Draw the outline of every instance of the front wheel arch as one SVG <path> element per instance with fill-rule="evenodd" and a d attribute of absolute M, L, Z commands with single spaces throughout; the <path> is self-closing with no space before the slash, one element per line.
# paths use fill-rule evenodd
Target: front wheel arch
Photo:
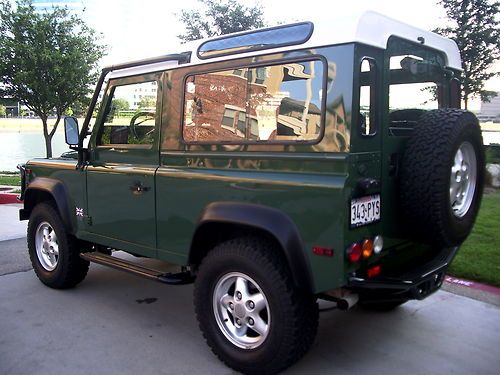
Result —
<path fill-rule="evenodd" d="M 54 206 L 61 218 L 66 230 L 71 234 L 75 234 L 75 226 L 71 217 L 68 201 L 68 195 L 66 189 L 61 181 L 55 180 L 48 178 L 36 178 L 28 187 L 25 193 L 24 200 L 24 207 L 21 219 L 28 219 L 31 213 L 36 206 L 41 203 L 48 203 Z"/>

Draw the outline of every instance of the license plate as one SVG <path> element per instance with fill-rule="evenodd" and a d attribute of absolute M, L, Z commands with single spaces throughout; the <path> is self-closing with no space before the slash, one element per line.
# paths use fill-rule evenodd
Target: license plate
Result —
<path fill-rule="evenodd" d="M 380 195 L 372 195 L 351 200 L 351 227 L 357 227 L 378 221 L 380 217 L 381 208 Z"/>

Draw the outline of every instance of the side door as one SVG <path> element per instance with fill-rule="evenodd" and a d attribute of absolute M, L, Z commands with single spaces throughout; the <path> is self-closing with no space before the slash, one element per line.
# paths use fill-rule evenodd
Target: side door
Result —
<path fill-rule="evenodd" d="M 88 214 L 90 222 L 89 230 L 98 243 L 148 256 L 156 256 L 155 174 L 159 163 L 158 144 L 161 114 L 161 73 L 156 73 L 124 78 L 110 79 L 90 142 L 91 154 L 89 164 L 87 168 Z"/>

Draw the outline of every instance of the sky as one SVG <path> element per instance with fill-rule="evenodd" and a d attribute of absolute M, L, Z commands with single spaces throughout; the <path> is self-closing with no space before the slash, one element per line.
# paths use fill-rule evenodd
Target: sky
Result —
<path fill-rule="evenodd" d="M 177 35 L 183 32 L 183 27 L 176 16 L 183 9 L 192 9 L 198 6 L 198 1 L 193 0 L 69 0 L 55 0 L 59 3 L 70 2 L 85 10 L 80 14 L 92 27 L 103 34 L 103 42 L 109 46 L 108 54 L 102 61 L 103 66 L 121 62 L 180 52 L 181 48 Z M 446 23 L 444 9 L 434 0 L 353 0 L 349 2 L 336 0 L 308 0 L 304 2 L 285 0 L 261 0 L 267 22 L 272 25 L 278 22 L 293 22 L 301 20 L 326 21 L 345 12 L 346 8 L 351 12 L 358 12 L 372 10 L 424 29 L 429 30 Z M 500 91 L 500 77 L 487 83 L 487 89 Z M 246 0 L 244 5 L 253 5 L 256 1 Z M 41 3 L 45 0 L 34 0 Z"/>
<path fill-rule="evenodd" d="M 177 47 L 179 42 L 176 36 L 184 31 L 182 25 L 178 22 L 176 16 L 183 9 L 191 9 L 197 6 L 198 2 L 194 0 L 173 1 L 159 0 L 144 0 L 140 1 L 128 0 L 80 0 L 86 9 L 83 14 L 85 19 L 96 29 L 103 32 L 106 42 L 110 48 L 107 60 L 114 62 L 174 52 L 178 51 Z M 429 29 L 441 25 L 445 14 L 441 7 L 436 5 L 436 0 L 421 0 L 417 1 L 399 0 L 383 0 L 379 1 L 354 0 L 348 3 L 349 12 L 354 12 L 366 10 L 373 10 L 425 29 Z M 331 0 L 327 1 L 311 0 L 304 2 L 285 0 L 262 0 L 266 21 L 271 24 L 278 22 L 292 22 L 302 20 L 327 20 L 338 13 L 345 11 L 346 1 Z M 252 1 L 245 1 L 248 6 L 256 3 Z M 307 7 L 296 5 L 308 3 Z"/>

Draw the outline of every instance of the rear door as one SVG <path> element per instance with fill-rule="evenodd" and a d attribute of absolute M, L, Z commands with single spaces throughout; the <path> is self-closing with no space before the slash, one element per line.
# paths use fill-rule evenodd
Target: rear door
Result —
<path fill-rule="evenodd" d="M 351 196 L 349 202 L 350 214 L 348 224 L 351 233 L 356 232 L 355 236 L 360 236 L 356 228 L 369 227 L 370 231 L 378 226 L 382 218 L 381 211 L 381 155 L 382 141 L 380 115 L 381 66 L 383 55 L 381 50 L 371 47 L 361 45 L 356 47 L 354 68 L 353 119 L 351 134 L 350 177 Z"/>
<path fill-rule="evenodd" d="M 383 147 L 382 162 L 382 197 L 384 234 L 388 237 L 402 239 L 405 235 L 402 218 L 399 185 L 400 173 L 402 168 L 412 168 L 412 165 L 403 165 L 402 161 L 407 141 L 412 135 L 421 115 L 427 111 L 446 105 L 446 99 L 443 95 L 445 82 L 443 81 L 442 68 L 446 61 L 444 55 L 421 44 L 412 42 L 395 37 L 391 37 L 388 42 L 384 64 L 383 108 L 382 118 L 383 124 L 382 141 Z"/>

